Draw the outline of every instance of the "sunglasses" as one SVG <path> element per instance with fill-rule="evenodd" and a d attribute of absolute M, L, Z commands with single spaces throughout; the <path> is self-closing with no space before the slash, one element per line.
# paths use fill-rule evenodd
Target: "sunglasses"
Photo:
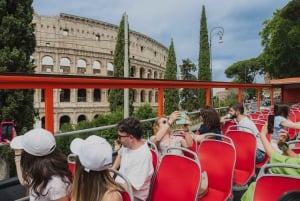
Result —
<path fill-rule="evenodd" d="M 117 134 L 119 135 L 117 135 L 118 139 L 119 139 L 127 137 L 129 137 L 129 135 L 125 135 L 125 136 Z"/>

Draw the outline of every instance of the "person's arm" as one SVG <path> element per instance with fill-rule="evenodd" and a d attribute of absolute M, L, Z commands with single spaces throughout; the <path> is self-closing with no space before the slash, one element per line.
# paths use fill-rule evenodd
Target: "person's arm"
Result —
<path fill-rule="evenodd" d="M 164 124 L 160 125 L 160 128 L 156 134 L 152 137 L 151 141 L 156 144 L 161 141 L 161 140 L 166 134 L 170 128 L 173 123 L 174 123 L 176 119 L 180 118 L 180 112 L 176 111 L 174 112 L 169 116 L 168 121 Z"/>
<path fill-rule="evenodd" d="M 274 148 L 272 146 L 268 140 L 266 136 L 268 133 L 267 124 L 265 124 L 262 128 L 262 129 L 260 133 L 260 135 L 261 141 L 265 149 L 266 154 L 270 157 L 271 157 L 272 153 L 276 152 Z"/>
<path fill-rule="evenodd" d="M 23 150 L 17 149 L 13 150 L 15 151 L 15 163 L 17 174 L 18 179 L 21 185 L 23 186 L 27 186 L 29 184 L 24 180 L 22 171 L 20 163 L 21 159 L 21 155 Z"/>
<path fill-rule="evenodd" d="M 121 160 L 121 156 L 119 153 L 116 157 L 114 162 L 112 166 L 112 169 L 116 169 L 115 170 L 119 169 Z"/>
<path fill-rule="evenodd" d="M 181 141 L 181 146 L 187 148 L 192 147 L 193 143 L 193 138 L 191 132 L 188 131 L 186 132 L 183 131 L 182 134 L 184 135 L 184 139 L 182 140 Z"/>
<path fill-rule="evenodd" d="M 293 122 L 289 120 L 285 120 L 281 122 L 281 125 L 288 128 L 299 129 L 300 129 L 300 122 Z"/>

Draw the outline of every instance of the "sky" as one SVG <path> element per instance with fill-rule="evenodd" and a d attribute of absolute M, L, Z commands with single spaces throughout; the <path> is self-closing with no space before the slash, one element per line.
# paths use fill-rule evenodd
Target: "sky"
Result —
<path fill-rule="evenodd" d="M 172 38 L 174 43 L 177 65 L 181 65 L 183 59 L 189 59 L 194 63 L 198 65 L 200 22 L 202 7 L 204 4 L 206 13 L 208 33 L 211 40 L 212 68 L 213 76 L 213 81 L 231 81 L 224 73 L 225 69 L 234 63 L 239 61 L 257 57 L 262 52 L 261 39 L 259 32 L 263 30 L 263 22 L 268 19 L 271 19 L 275 11 L 284 7 L 290 0 L 183 0 L 33 0 L 33 7 L 36 13 L 40 15 L 59 15 L 59 13 L 65 13 L 107 22 L 112 24 L 119 25 L 123 14 L 127 12 L 130 29 L 139 32 L 148 36 L 169 48 Z M 223 42 L 219 44 L 219 39 L 217 33 L 220 29 L 214 29 L 214 27 L 221 27 L 224 29 Z M 256 83 L 263 83 L 262 77 L 256 77 Z"/>

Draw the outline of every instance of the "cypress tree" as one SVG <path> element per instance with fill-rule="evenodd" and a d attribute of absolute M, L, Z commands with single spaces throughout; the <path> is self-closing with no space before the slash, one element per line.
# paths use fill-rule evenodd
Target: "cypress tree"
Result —
<path fill-rule="evenodd" d="M 179 93 L 180 95 L 180 105 L 183 110 L 191 112 L 192 111 L 199 109 L 199 103 L 197 95 L 198 90 L 197 89 L 185 88 L 183 89 L 181 89 Z M 188 59 L 184 59 L 182 62 L 182 65 L 180 65 L 180 69 L 181 75 L 182 80 L 191 80 L 196 81 L 197 79 L 197 77 L 193 74 L 196 70 L 197 66 Z"/>
<path fill-rule="evenodd" d="M 206 18 L 205 6 L 203 4 L 202 9 L 200 24 L 200 46 L 198 62 L 198 80 L 201 81 L 211 81 L 212 75 L 211 77 L 210 66 L 210 52 L 208 38 L 208 34 Z M 204 106 L 206 102 L 205 99 L 205 89 L 200 89 L 199 92 L 198 97 L 200 105 L 200 107 Z"/>
<path fill-rule="evenodd" d="M 32 23 L 33 13 L 32 0 L 9 0 L 11 1 L 4 0 L 0 0 L 0 72 L 11 72 L 26 73 L 30 74 L 34 73 L 33 61 L 31 57 L 34 52 L 36 44 L 34 33 L 34 28 Z M 34 123 L 34 119 L 35 113 L 33 105 L 33 90 L 0 90 L 0 121 L 14 121 L 16 125 L 16 130 L 18 134 L 32 128 Z"/>
<path fill-rule="evenodd" d="M 169 48 L 167 60 L 166 64 L 166 68 L 165 72 L 164 79 L 172 80 L 176 80 L 177 78 L 177 68 L 176 57 L 175 53 L 173 40 L 171 40 L 171 43 Z M 179 96 L 179 94 L 178 89 L 165 89 L 164 94 L 164 112 L 165 114 L 169 114 L 173 112 L 174 111 L 178 110 Z"/>
<path fill-rule="evenodd" d="M 124 69 L 125 49 L 125 35 L 124 31 L 125 25 L 125 20 L 124 15 L 123 15 L 121 20 L 117 37 L 117 40 L 114 53 L 114 67 L 113 76 L 116 77 L 124 77 Z M 110 103 L 110 111 L 112 112 L 123 111 L 124 107 L 124 89 L 111 89 L 109 94 L 109 98 L 108 99 Z M 134 94 L 133 90 L 129 90 L 129 111 L 130 115 L 132 114 L 134 109 L 133 106 L 133 98 Z M 129 72 L 129 76 L 133 73 Z M 128 54 L 129 52 L 129 46 L 128 48 Z"/>

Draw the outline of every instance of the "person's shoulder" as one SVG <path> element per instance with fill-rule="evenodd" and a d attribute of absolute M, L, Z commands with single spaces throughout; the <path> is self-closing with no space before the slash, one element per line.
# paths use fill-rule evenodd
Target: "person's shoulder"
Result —
<path fill-rule="evenodd" d="M 123 199 L 121 193 L 117 190 L 108 190 L 103 196 L 102 200 L 100 201 L 123 201 Z"/>

